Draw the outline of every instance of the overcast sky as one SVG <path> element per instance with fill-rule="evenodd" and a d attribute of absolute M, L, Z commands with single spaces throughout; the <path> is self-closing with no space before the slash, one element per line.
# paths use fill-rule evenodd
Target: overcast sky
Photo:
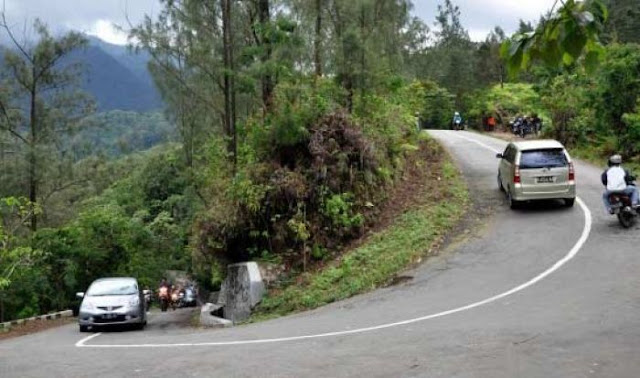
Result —
<path fill-rule="evenodd" d="M 126 43 L 126 35 L 118 32 L 112 27 L 114 23 L 123 26 L 127 26 L 126 15 L 135 24 L 141 20 L 144 14 L 153 14 L 159 12 L 159 0 L 4 0 L 6 13 L 9 23 L 15 26 L 15 30 L 22 30 L 25 20 L 30 23 L 36 18 L 42 19 L 55 31 L 74 29 L 98 36 L 108 42 L 122 44 Z M 539 16 L 550 8 L 554 0 L 453 0 L 461 8 L 463 25 L 467 28 L 472 39 L 483 40 L 486 35 L 494 26 L 499 25 L 509 33 L 514 31 L 520 18 L 530 21 L 538 20 Z M 432 28 L 438 4 L 445 0 L 414 0 L 415 13 Z"/>

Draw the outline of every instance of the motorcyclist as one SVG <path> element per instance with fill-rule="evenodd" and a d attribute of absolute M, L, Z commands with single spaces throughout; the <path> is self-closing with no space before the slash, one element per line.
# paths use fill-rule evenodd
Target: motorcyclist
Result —
<path fill-rule="evenodd" d="M 536 134 L 540 133 L 542 126 L 542 121 L 539 117 L 537 113 L 532 114 L 531 120 L 533 129 L 533 130 Z"/>
<path fill-rule="evenodd" d="M 170 289 L 172 286 L 170 282 L 164 277 L 163 277 L 159 285 L 159 288 L 167 287 L 165 288 Z"/>
<path fill-rule="evenodd" d="M 601 180 L 606 189 L 603 195 L 603 201 L 606 208 L 610 214 L 614 214 L 609 198 L 612 193 L 623 193 L 629 196 L 633 207 L 638 207 L 639 194 L 637 189 L 633 182 L 635 178 L 626 170 L 622 168 L 622 157 L 616 154 L 610 157 L 608 161 L 608 169 L 604 171 L 601 177 Z"/>
<path fill-rule="evenodd" d="M 166 306 L 168 305 L 170 301 L 170 297 L 173 285 L 164 277 L 163 277 L 159 285 L 158 294 L 158 299 L 159 299 L 162 311 L 166 311 Z"/>
<path fill-rule="evenodd" d="M 453 120 L 452 123 L 454 127 L 454 129 L 457 125 L 461 125 L 462 123 L 462 118 L 459 112 L 457 110 L 454 114 Z"/>

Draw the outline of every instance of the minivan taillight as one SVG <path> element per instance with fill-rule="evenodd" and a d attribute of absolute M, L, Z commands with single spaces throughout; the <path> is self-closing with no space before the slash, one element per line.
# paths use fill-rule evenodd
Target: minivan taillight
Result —
<path fill-rule="evenodd" d="M 574 181 L 575 179 L 575 173 L 574 166 L 573 162 L 570 162 L 569 165 L 569 173 L 568 177 L 569 181 Z"/>
<path fill-rule="evenodd" d="M 520 170 L 520 169 L 519 165 L 515 165 L 513 182 L 515 183 L 513 184 L 517 184 L 521 183 Z"/>

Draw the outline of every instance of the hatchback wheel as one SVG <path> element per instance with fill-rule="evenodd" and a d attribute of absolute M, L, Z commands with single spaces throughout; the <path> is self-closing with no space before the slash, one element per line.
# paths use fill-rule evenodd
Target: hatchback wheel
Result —
<path fill-rule="evenodd" d="M 575 198 L 571 198 L 569 199 L 564 199 L 565 206 L 568 207 L 573 207 L 575 202 Z"/>

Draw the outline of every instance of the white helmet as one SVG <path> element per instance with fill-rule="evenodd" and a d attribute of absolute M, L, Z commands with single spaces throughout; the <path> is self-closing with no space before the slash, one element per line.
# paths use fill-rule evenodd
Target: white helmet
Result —
<path fill-rule="evenodd" d="M 614 165 L 618 165 L 622 164 L 622 159 L 621 155 L 617 154 L 615 154 L 609 158 L 609 163 Z"/>

